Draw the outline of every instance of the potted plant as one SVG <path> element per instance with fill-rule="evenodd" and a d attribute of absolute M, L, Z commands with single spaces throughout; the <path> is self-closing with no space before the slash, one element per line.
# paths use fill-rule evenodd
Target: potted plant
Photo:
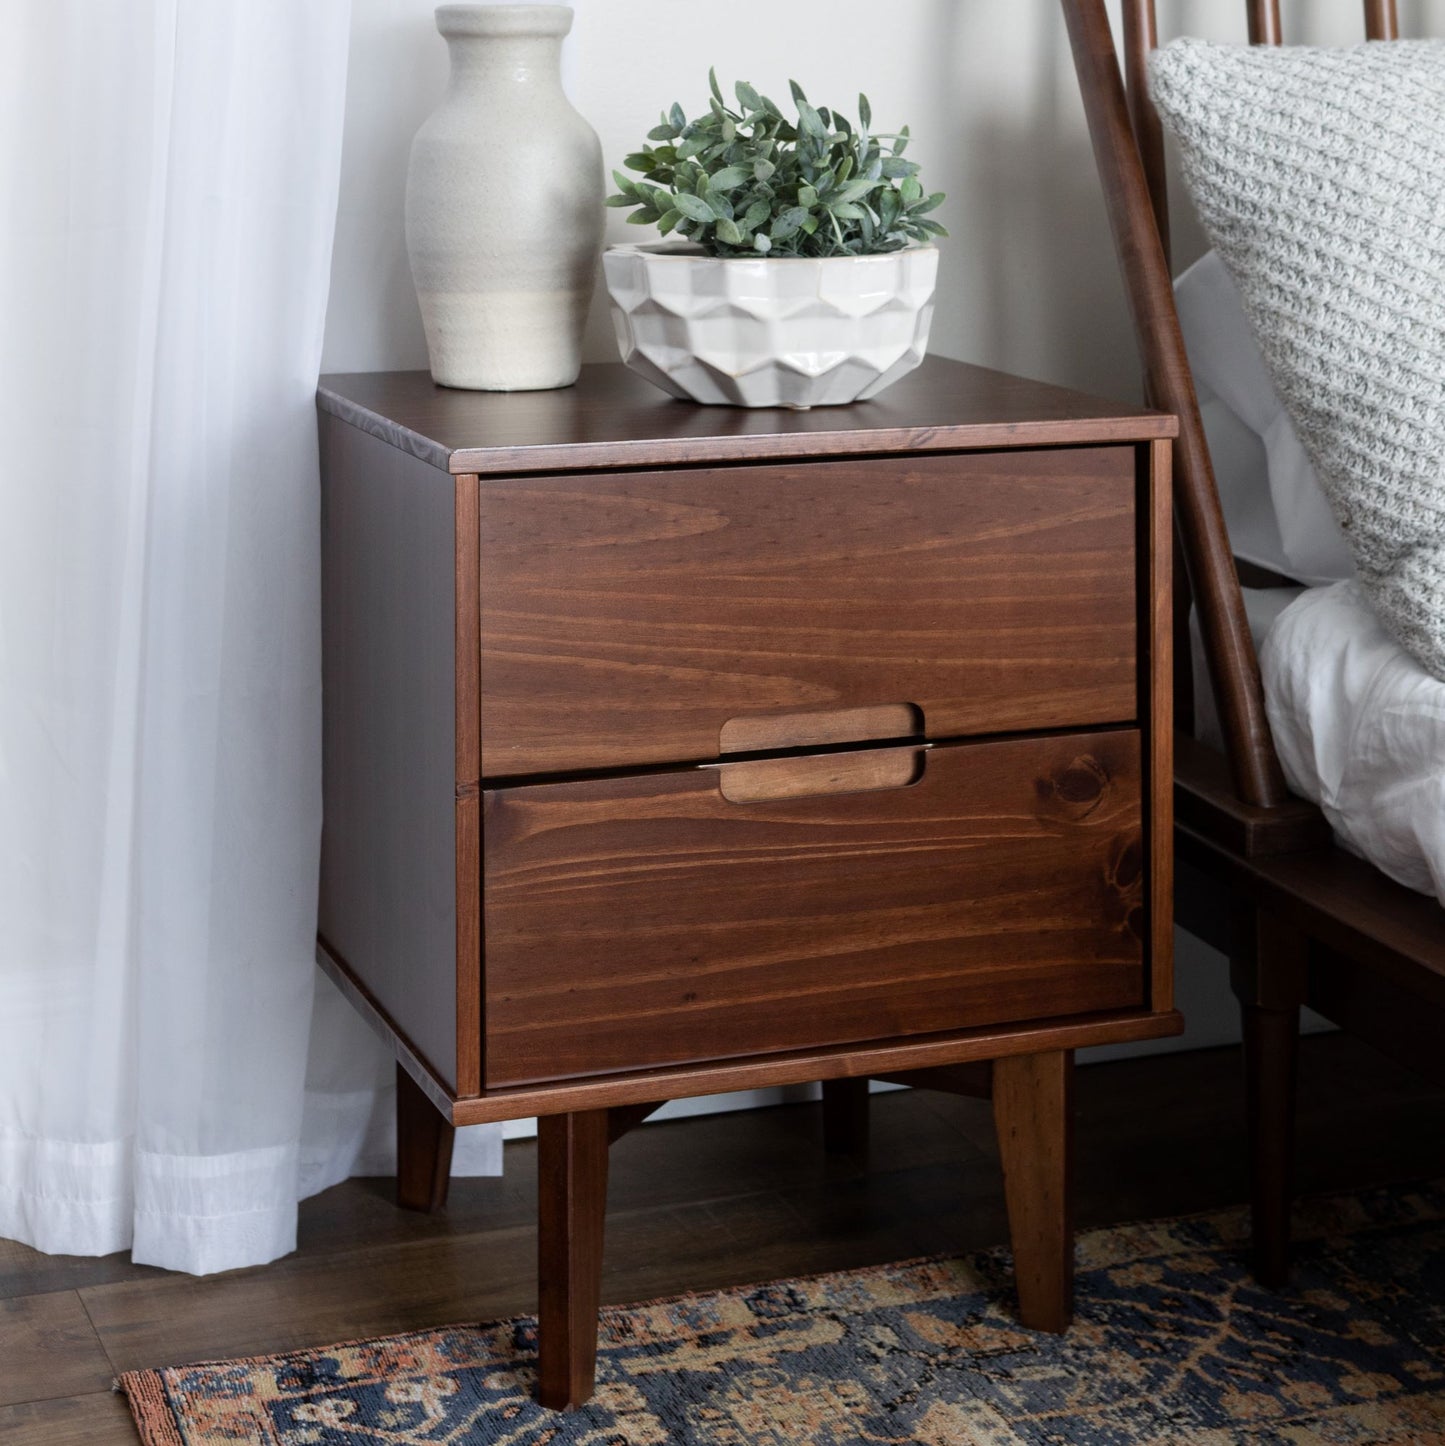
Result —
<path fill-rule="evenodd" d="M 874 396 L 921 363 L 926 347 L 939 257 L 932 239 L 947 233 L 930 215 L 945 197 L 923 191 L 916 163 L 904 157 L 910 132 L 874 134 L 868 98 L 860 96 L 857 126 L 836 110 L 811 105 L 795 82 L 796 121 L 746 83 L 736 85 L 737 109 L 729 107 L 712 72 L 709 111 L 691 121 L 676 103 L 625 164 L 640 180 L 614 170 L 618 191 L 607 204 L 634 209 L 628 222 L 655 226 L 672 242 L 611 247 L 603 260 L 623 360 L 666 391 L 704 403 L 802 407 L 844 403 Z"/>

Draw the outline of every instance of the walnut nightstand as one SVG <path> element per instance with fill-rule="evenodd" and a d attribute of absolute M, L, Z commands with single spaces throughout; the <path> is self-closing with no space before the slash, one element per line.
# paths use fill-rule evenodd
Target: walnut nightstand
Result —
<path fill-rule="evenodd" d="M 548 1405 L 576 1404 L 591 1394 L 609 1143 L 667 1098 L 823 1079 L 832 1144 L 861 1128 L 869 1077 L 991 1094 L 999 1127 L 1023 1321 L 1062 1330 L 1070 1316 L 1069 1097 L 1074 1048 L 1177 1033 L 1171 998 L 1170 418 L 935 358 L 877 401 L 804 413 L 706 408 L 671 400 L 619 366 L 588 366 L 575 389 L 506 395 L 446 391 L 420 373 L 328 377 L 319 395 L 323 464 L 325 796 L 319 959 L 397 1050 L 402 1202 L 425 1208 L 444 1200 L 453 1126 L 539 1115 L 541 1396 Z"/>

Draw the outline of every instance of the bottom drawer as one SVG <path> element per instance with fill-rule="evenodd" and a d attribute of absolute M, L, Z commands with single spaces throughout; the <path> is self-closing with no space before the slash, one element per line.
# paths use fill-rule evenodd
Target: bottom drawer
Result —
<path fill-rule="evenodd" d="M 1139 735 L 1118 731 L 736 763 L 656 775 L 499 789 L 485 794 L 483 884 L 486 1083 L 498 1086 L 1131 1007 L 1145 1004 Z"/>

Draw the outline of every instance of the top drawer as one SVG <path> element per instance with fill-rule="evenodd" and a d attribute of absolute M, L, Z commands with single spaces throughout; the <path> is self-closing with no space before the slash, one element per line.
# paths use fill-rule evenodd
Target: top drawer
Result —
<path fill-rule="evenodd" d="M 482 764 L 485 778 L 715 758 L 725 751 L 777 745 L 754 724 L 771 716 L 912 705 L 917 731 L 930 738 L 1131 721 L 1136 713 L 1135 453 L 1131 447 L 1099 447 L 485 481 L 481 490 Z M 798 743 L 840 741 L 804 731 Z"/>

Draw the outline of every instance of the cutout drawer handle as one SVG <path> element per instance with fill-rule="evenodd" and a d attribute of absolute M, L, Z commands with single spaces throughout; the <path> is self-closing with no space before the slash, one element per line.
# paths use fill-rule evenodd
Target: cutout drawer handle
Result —
<path fill-rule="evenodd" d="M 926 765 L 926 748 L 897 747 L 817 756 L 771 759 L 717 765 L 719 792 L 730 803 L 744 804 L 802 797 L 877 791 L 911 786 L 922 778 Z"/>
<path fill-rule="evenodd" d="M 721 753 L 767 752 L 889 739 L 924 737 L 923 709 L 912 703 L 903 702 L 843 709 L 764 715 L 743 715 L 730 719 L 721 727 L 719 745 Z"/>

